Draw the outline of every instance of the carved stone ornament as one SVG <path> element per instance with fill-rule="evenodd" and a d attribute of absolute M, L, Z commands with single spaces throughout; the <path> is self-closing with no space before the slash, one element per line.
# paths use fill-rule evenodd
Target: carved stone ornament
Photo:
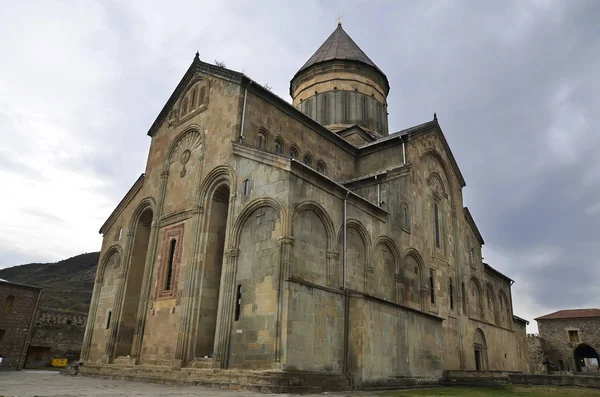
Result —
<path fill-rule="evenodd" d="M 171 164 L 178 161 L 182 164 L 182 169 L 179 176 L 184 177 L 186 174 L 186 165 L 191 159 L 193 152 L 198 151 L 202 152 L 203 147 L 202 136 L 200 132 L 195 130 L 192 130 L 179 140 L 172 152 L 169 160 Z"/>
<path fill-rule="evenodd" d="M 170 110 L 170 111 L 167 118 L 168 127 L 171 127 L 177 122 L 178 110 L 174 108 Z"/>

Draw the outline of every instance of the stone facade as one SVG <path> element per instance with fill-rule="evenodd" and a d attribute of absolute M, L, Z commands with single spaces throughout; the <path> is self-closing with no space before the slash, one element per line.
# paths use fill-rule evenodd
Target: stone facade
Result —
<path fill-rule="evenodd" d="M 511 279 L 481 261 L 482 238 L 461 196 L 465 183 L 436 119 L 387 136 L 387 130 L 369 129 L 370 124 L 328 128 L 243 75 L 195 59 L 148 133 L 152 139 L 146 170 L 101 228 L 104 239 L 82 352 L 83 374 L 113 374 L 119 368 L 141 373 L 157 365 L 177 379 L 192 376 L 189 368 L 237 371 L 260 370 L 269 375 L 284 372 L 346 378 L 348 387 L 362 388 L 413 382 L 438 382 L 444 369 L 527 370 L 525 322 L 512 315 Z M 331 64 L 321 63 L 303 70 L 293 78 L 305 85 L 324 84 L 322 73 L 332 73 Z M 348 91 L 383 84 L 381 75 L 360 73 L 355 84 L 344 79 Z M 385 103 L 386 89 L 378 101 Z"/>
<path fill-rule="evenodd" d="M 0 354 L 3 358 L 3 362 L 0 366 L 0 370 L 4 370 L 9 369 L 18 370 L 22 369 L 24 365 L 26 352 L 29 345 L 33 323 L 38 306 L 40 296 L 42 292 L 40 288 L 11 283 L 5 280 L 0 280 Z"/>
<path fill-rule="evenodd" d="M 537 318 L 540 339 L 545 358 L 549 359 L 552 363 L 551 370 L 556 371 L 564 371 L 594 373 L 600 372 L 598 364 L 598 350 L 600 346 L 600 309 L 584 309 L 586 313 L 582 315 L 580 310 L 566 310 Z M 593 311 L 592 316 L 588 314 Z"/>
<path fill-rule="evenodd" d="M 52 359 L 59 359 L 66 358 L 69 363 L 75 360 L 79 359 L 85 330 L 87 317 L 86 316 L 55 312 L 42 311 L 37 314 L 31 339 L 27 353 L 25 367 L 30 368 L 41 367 L 50 365 Z"/>

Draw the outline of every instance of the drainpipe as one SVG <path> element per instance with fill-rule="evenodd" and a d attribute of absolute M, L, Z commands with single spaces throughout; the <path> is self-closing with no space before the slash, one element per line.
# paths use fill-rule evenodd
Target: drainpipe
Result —
<path fill-rule="evenodd" d="M 252 85 L 252 81 L 251 79 L 247 85 L 246 85 L 244 93 L 244 99 L 242 113 L 242 117 L 240 129 L 239 142 L 242 143 L 245 138 L 243 134 L 244 128 L 246 107 L 247 97 L 248 86 Z"/>
<path fill-rule="evenodd" d="M 40 289 L 35 306 L 33 314 L 31 320 L 26 340 L 25 341 L 22 353 L 21 352 L 21 357 L 17 364 L 17 370 L 20 370 L 25 366 L 26 356 L 30 342 L 33 330 L 34 323 L 36 319 L 39 304 L 43 290 L 44 289 Z"/>
<path fill-rule="evenodd" d="M 405 141 L 401 138 L 403 137 L 399 138 L 402 140 L 402 146 L 403 160 L 403 164 L 406 165 L 406 156 L 405 145 Z"/>

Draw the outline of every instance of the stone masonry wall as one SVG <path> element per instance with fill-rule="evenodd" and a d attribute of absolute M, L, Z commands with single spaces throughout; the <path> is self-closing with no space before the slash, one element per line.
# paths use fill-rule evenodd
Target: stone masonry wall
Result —
<path fill-rule="evenodd" d="M 31 287 L 17 285 L 4 282 L 0 282 L 0 354 L 3 358 L 3 362 L 0 366 L 0 370 L 11 369 L 21 369 L 24 363 L 24 358 L 23 353 L 26 346 L 31 324 L 39 294 L 41 293 L 39 289 Z M 15 297 L 11 308 L 7 304 Z"/>
<path fill-rule="evenodd" d="M 67 358 L 69 362 L 79 359 L 86 323 L 87 317 L 85 316 L 53 312 L 40 312 L 37 316 L 30 344 L 30 350 L 35 347 L 49 348 L 49 360 L 56 358 Z M 35 362 L 30 354 L 28 354 L 27 361 L 27 367 L 43 365 L 48 365 L 50 362 Z"/>
<path fill-rule="evenodd" d="M 574 351 L 577 346 L 581 344 L 586 344 L 590 346 L 598 352 L 600 348 L 600 318 L 575 318 L 571 319 L 538 320 L 539 335 L 545 355 L 558 367 L 558 360 L 563 360 L 565 370 L 570 369 L 575 371 L 576 367 L 574 357 Z M 570 342 L 568 330 L 578 330 L 579 342 Z"/>

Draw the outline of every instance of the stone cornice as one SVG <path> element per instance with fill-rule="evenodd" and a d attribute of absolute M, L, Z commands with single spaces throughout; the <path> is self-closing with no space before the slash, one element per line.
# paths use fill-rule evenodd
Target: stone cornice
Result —
<path fill-rule="evenodd" d="M 141 189 L 145 178 L 145 174 L 141 174 L 140 176 L 125 195 L 101 227 L 99 231 L 100 234 L 104 234 L 112 225 L 124 209 Z"/>

